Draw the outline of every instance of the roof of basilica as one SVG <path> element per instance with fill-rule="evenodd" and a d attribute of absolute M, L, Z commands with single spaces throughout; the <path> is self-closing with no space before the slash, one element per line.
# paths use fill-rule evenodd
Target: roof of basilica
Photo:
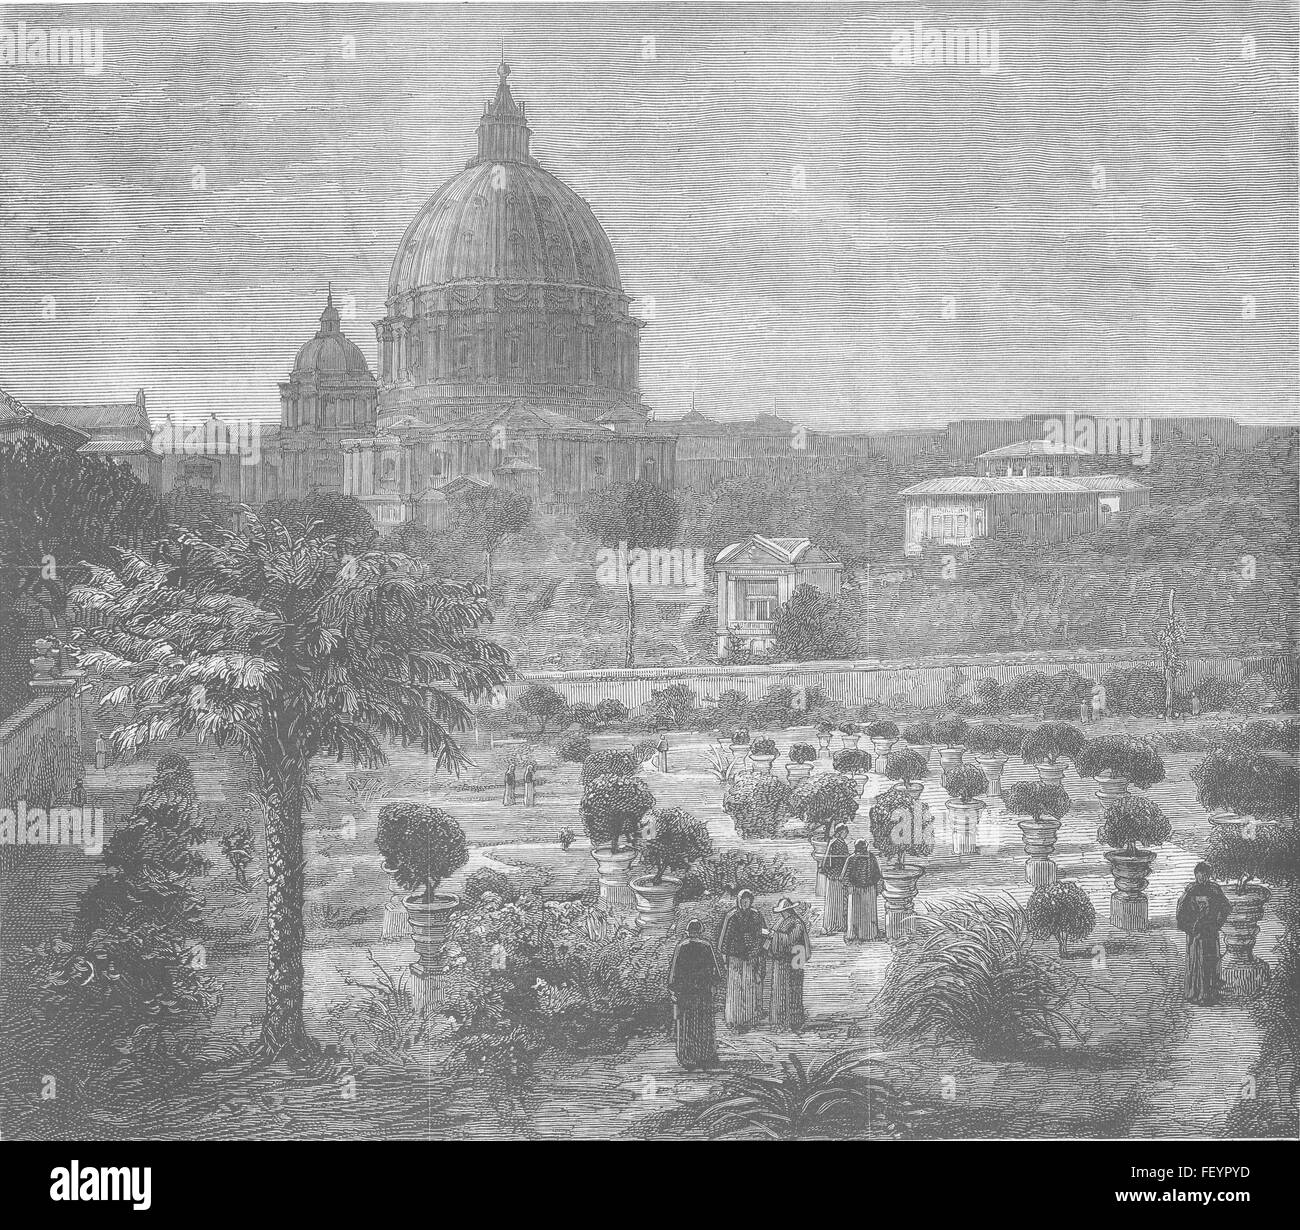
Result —
<path fill-rule="evenodd" d="M 623 293 L 613 247 L 587 202 L 537 163 L 529 152 L 529 132 L 524 106 L 513 99 L 507 79 L 510 69 L 502 62 L 496 96 L 486 107 L 478 128 L 479 153 L 427 201 L 405 233 L 392 264 L 388 291 L 389 299 L 429 287 L 465 282 L 509 282 L 581 287 Z"/>

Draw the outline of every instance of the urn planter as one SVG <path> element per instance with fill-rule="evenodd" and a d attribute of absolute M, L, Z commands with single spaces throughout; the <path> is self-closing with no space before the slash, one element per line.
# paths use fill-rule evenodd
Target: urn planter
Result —
<path fill-rule="evenodd" d="M 756 771 L 767 774 L 771 773 L 776 757 L 769 755 L 751 755 L 750 760 Z"/>
<path fill-rule="evenodd" d="M 419 962 L 426 972 L 436 967 L 439 953 L 449 934 L 451 917 L 460 904 L 460 900 L 456 895 L 436 896 L 431 901 L 425 902 L 420 899 L 423 894 L 412 894 L 403 899 L 409 921 L 411 933 Z"/>
<path fill-rule="evenodd" d="M 952 836 L 953 853 L 959 856 L 971 852 L 978 852 L 978 827 L 981 814 L 986 806 L 983 800 L 973 800 L 966 802 L 949 797 L 946 803 L 946 809 Z"/>
<path fill-rule="evenodd" d="M 941 770 L 945 772 L 962 766 L 965 749 L 963 745 L 953 747 L 940 747 L 939 752 Z"/>
<path fill-rule="evenodd" d="M 1122 931 L 1133 932 L 1146 930 L 1148 921 L 1148 900 L 1145 891 L 1156 854 L 1153 850 L 1135 849 L 1106 850 L 1104 857 L 1110 865 L 1115 881 L 1116 889 L 1111 898 L 1111 925 Z"/>
<path fill-rule="evenodd" d="M 1099 775 L 1095 780 L 1098 787 L 1094 796 L 1099 800 L 1103 808 L 1109 803 L 1123 797 L 1128 794 L 1129 782 L 1127 778 L 1109 775 Z"/>
<path fill-rule="evenodd" d="M 630 883 L 630 867 L 637 857 L 636 849 L 621 849 L 613 852 L 609 847 L 592 848 L 592 857 L 597 862 L 600 903 L 608 912 L 617 916 L 627 916 L 636 910 L 635 895 Z"/>
<path fill-rule="evenodd" d="M 1045 887 L 1057 883 L 1058 869 L 1052 857 L 1061 821 L 1048 817 L 1040 820 L 1026 819 L 1016 821 L 1022 833 L 1025 851 L 1030 856 L 1025 865 L 1026 881 L 1036 887 Z"/>
<path fill-rule="evenodd" d="M 787 778 L 792 781 L 802 781 L 810 776 L 812 769 L 812 764 L 805 762 L 792 762 L 787 763 L 786 770 Z"/>
<path fill-rule="evenodd" d="M 832 736 L 828 734 L 824 735 L 819 734 L 817 737 L 819 759 L 822 757 L 831 758 L 831 753 L 830 745 Z"/>
<path fill-rule="evenodd" d="M 873 738 L 870 740 L 874 754 L 882 758 L 887 756 L 893 748 L 897 742 L 895 739 L 877 738 Z"/>
<path fill-rule="evenodd" d="M 637 918 L 641 930 L 645 935 L 660 936 L 668 934 L 675 919 L 675 897 L 681 883 L 679 879 L 665 876 L 659 884 L 652 883 L 653 877 L 647 876 L 631 880 L 630 885 L 635 898 Z"/>
<path fill-rule="evenodd" d="M 857 749 L 861 735 L 853 735 L 841 733 L 842 746 L 846 748 Z"/>
<path fill-rule="evenodd" d="M 1064 764 L 1045 761 L 1035 765 L 1040 781 L 1049 786 L 1058 786 L 1062 784 L 1064 772 Z"/>
<path fill-rule="evenodd" d="M 910 938 L 911 928 L 909 921 L 914 912 L 914 904 L 918 889 L 919 880 L 925 870 L 922 866 L 905 865 L 901 867 L 882 867 L 881 874 L 885 884 L 884 895 L 886 935 L 890 942 L 904 942 Z"/>
<path fill-rule="evenodd" d="M 1001 775 L 1005 768 L 1007 761 L 1007 756 L 982 756 L 977 756 L 977 761 L 980 767 L 984 771 L 989 783 L 988 795 L 1000 798 L 1002 793 L 1001 780 Z"/>
<path fill-rule="evenodd" d="M 933 744 L 909 744 L 908 746 L 921 757 L 928 769 L 933 748 Z"/>
<path fill-rule="evenodd" d="M 1269 964 L 1253 954 L 1260 927 L 1259 923 L 1270 894 L 1264 885 L 1248 884 L 1244 888 L 1225 886 L 1224 891 L 1232 910 L 1223 927 L 1226 950 L 1220 969 L 1220 976 L 1228 993 L 1235 999 L 1248 1000 L 1258 996 L 1268 983 L 1270 976 Z"/>

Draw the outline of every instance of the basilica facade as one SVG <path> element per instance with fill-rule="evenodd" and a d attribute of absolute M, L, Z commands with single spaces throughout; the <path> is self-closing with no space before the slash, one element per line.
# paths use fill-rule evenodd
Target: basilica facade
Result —
<path fill-rule="evenodd" d="M 384 317 L 375 323 L 378 368 L 373 374 L 359 348 L 341 333 L 332 303 L 327 305 L 319 333 L 301 349 L 290 380 L 282 385 L 281 484 L 286 494 L 302 494 L 313 486 L 344 491 L 363 502 L 383 529 L 412 519 L 432 529 L 441 524 L 446 499 L 467 482 L 508 486 L 525 492 L 542 512 L 572 514 L 592 488 L 612 482 L 647 479 L 668 487 L 674 483 L 676 433 L 651 421 L 639 391 L 640 319 L 632 312 L 610 241 L 586 202 L 532 157 L 526 108 L 512 96 L 508 65 L 499 66 L 497 87 L 477 126 L 477 153 L 425 203 L 404 234 L 392 263 Z"/>

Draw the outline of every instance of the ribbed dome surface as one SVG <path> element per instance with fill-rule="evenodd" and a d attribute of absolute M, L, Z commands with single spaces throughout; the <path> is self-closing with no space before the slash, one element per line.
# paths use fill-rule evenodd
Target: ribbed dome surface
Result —
<path fill-rule="evenodd" d="M 294 363 L 294 374 L 370 375 L 370 370 L 366 357 L 360 348 L 341 332 L 338 313 L 333 304 L 331 294 L 321 318 L 321 327 L 317 334 L 300 348 Z"/>
<path fill-rule="evenodd" d="M 444 185 L 422 208 L 400 243 L 390 275 L 389 297 L 447 283 L 482 280 L 573 285 L 618 292 L 622 289 L 615 257 L 608 238 L 586 202 L 554 176 L 532 162 L 476 162 Z"/>

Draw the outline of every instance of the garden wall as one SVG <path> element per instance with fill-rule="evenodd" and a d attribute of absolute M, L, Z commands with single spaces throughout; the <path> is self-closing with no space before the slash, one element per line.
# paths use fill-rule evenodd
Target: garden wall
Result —
<path fill-rule="evenodd" d="M 793 689 L 818 687 L 835 701 L 852 708 L 873 701 L 895 708 L 942 708 L 949 687 L 959 673 L 966 676 L 962 689 L 972 697 L 975 682 L 989 676 L 1006 686 L 1022 675 L 1035 671 L 1052 672 L 1071 668 L 1096 681 L 1115 668 L 1142 666 L 1160 668 L 1157 654 L 1140 650 L 1067 650 L 930 657 L 913 659 L 840 661 L 730 666 L 723 664 L 654 668 L 524 672 L 506 688 L 508 697 L 514 698 L 531 682 L 551 683 L 571 702 L 616 699 L 632 710 L 648 701 L 652 691 L 680 682 L 690 688 L 703 700 L 733 689 L 756 699 L 777 685 Z M 1205 677 L 1219 675 L 1238 680 L 1246 674 L 1245 661 L 1259 659 L 1260 654 L 1220 652 L 1187 657 L 1178 679 L 1179 689 L 1189 689 Z"/>
<path fill-rule="evenodd" d="M 83 737 L 82 722 L 82 703 L 75 683 L 69 681 L 44 690 L 0 725 L 0 783 L 10 781 L 23 767 L 30 753 L 45 734 L 52 733 L 58 740 L 71 739 L 80 744 Z M 58 797 L 66 798 L 73 782 L 57 782 Z"/>

